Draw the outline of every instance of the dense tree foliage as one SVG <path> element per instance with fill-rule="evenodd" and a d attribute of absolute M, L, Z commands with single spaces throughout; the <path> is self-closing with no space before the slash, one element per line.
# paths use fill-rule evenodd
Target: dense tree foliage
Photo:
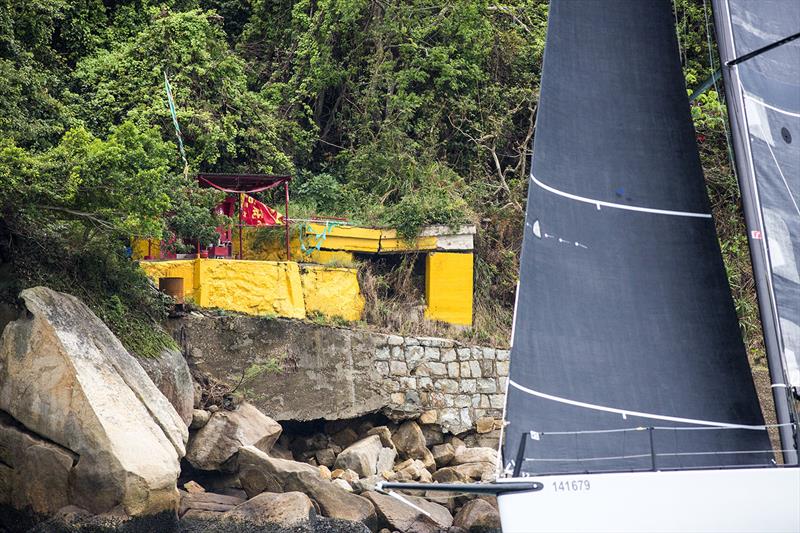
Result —
<path fill-rule="evenodd" d="M 68 249 L 117 252 L 120 239 L 132 235 L 160 236 L 166 228 L 192 234 L 216 224 L 207 211 L 214 198 L 185 179 L 163 86 L 165 71 L 172 83 L 190 171 L 293 173 L 297 209 L 347 217 L 366 224 L 391 224 L 411 238 L 423 223 L 478 222 L 477 299 L 479 327 L 504 332 L 509 324 L 516 274 L 547 12 L 546 0 L 432 2 L 425 0 L 0 0 L 0 208 L 6 233 L 29 238 L 46 235 Z M 721 234 L 745 324 L 755 325 L 736 185 L 727 159 L 724 110 L 715 90 L 701 97 L 693 110 Z M 713 46 L 708 38 L 703 0 L 676 0 L 675 12 L 688 87 L 698 86 L 712 71 Z"/>

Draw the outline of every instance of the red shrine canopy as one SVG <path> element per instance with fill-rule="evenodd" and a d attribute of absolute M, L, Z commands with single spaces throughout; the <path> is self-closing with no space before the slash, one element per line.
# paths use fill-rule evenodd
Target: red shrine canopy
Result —
<path fill-rule="evenodd" d="M 244 224 L 242 217 L 242 193 L 256 193 L 283 185 L 285 198 L 285 214 L 284 218 L 285 236 L 285 241 L 287 260 L 291 260 L 289 233 L 289 183 L 292 179 L 290 175 L 247 174 L 199 173 L 197 177 L 200 187 L 211 187 L 227 193 L 237 194 L 239 202 L 239 221 L 238 225 L 239 247 L 238 258 L 243 259 L 243 249 L 242 236 Z"/>
<path fill-rule="evenodd" d="M 212 187 L 225 192 L 232 193 L 250 193 L 259 192 L 276 187 L 282 184 L 287 184 L 292 178 L 288 175 L 248 174 L 199 173 L 197 176 L 200 186 L 207 187 Z"/>

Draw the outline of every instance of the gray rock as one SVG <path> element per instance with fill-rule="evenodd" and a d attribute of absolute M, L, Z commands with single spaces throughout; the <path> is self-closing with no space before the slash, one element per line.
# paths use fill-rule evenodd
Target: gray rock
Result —
<path fill-rule="evenodd" d="M 443 431 L 440 426 L 428 424 L 420 426 L 424 436 L 426 446 L 429 447 L 439 444 L 443 443 L 444 439 Z"/>
<path fill-rule="evenodd" d="M 155 358 L 137 358 L 137 360 L 156 386 L 173 406 L 187 426 L 193 421 L 194 393 L 194 385 L 188 365 L 180 350 L 176 349 L 165 349 Z"/>
<path fill-rule="evenodd" d="M 352 487 L 354 491 L 359 494 L 366 491 L 372 491 L 376 490 L 378 483 L 385 481 L 383 477 L 379 475 L 374 475 L 366 478 L 360 479 L 352 483 Z"/>
<path fill-rule="evenodd" d="M 483 462 L 490 463 L 494 465 L 497 463 L 497 450 L 490 448 L 473 448 L 461 447 L 456 449 L 452 463 L 455 465 L 470 463 Z"/>
<path fill-rule="evenodd" d="M 210 418 L 211 414 L 210 412 L 205 410 L 199 409 L 193 409 L 192 415 L 192 419 L 190 425 L 190 429 L 199 429 L 205 426 L 208 422 Z"/>
<path fill-rule="evenodd" d="M 402 496 L 418 507 L 428 512 L 430 516 L 425 515 L 412 507 L 392 497 L 380 494 L 371 490 L 362 494 L 373 503 L 380 517 L 381 526 L 407 533 L 438 533 L 442 530 L 450 527 L 454 521 L 446 507 L 428 501 L 423 498 L 412 496 Z"/>
<path fill-rule="evenodd" d="M 377 516 L 373 504 L 368 500 L 362 497 L 348 492 L 327 481 L 323 480 L 317 475 L 306 472 L 292 472 L 286 476 L 284 486 L 286 491 L 296 491 L 303 492 L 316 502 L 323 516 L 364 523 L 372 531 L 377 531 Z"/>
<path fill-rule="evenodd" d="M 242 487 L 250 498 L 265 491 L 270 492 L 284 492 L 285 480 L 289 474 L 301 472 L 320 477 L 318 468 L 305 463 L 270 457 L 259 449 L 252 446 L 247 446 L 240 449 L 237 456 L 237 462 L 239 473 L 239 477 Z"/>
<path fill-rule="evenodd" d="M 463 528 L 470 533 L 486 533 L 492 531 L 500 531 L 500 517 L 498 511 L 489 503 L 481 499 L 475 499 L 466 503 L 456 515 L 453 522 L 454 526 Z"/>
<path fill-rule="evenodd" d="M 220 513 L 227 512 L 246 501 L 242 498 L 233 496 L 218 494 L 210 492 L 189 493 L 180 489 L 180 505 L 178 509 L 179 517 L 191 510 L 202 511 L 211 511 Z"/>
<path fill-rule="evenodd" d="M 131 516 L 154 514 L 177 507 L 176 480 L 180 470 L 179 460 L 184 454 L 188 431 L 186 424 L 166 397 L 161 393 L 136 360 L 93 312 L 76 298 L 41 287 L 21 291 L 28 313 L 5 327 L 0 342 L 0 408 L 38 436 L 59 445 L 80 457 L 69 474 L 69 503 L 98 514 L 117 508 Z"/>
<path fill-rule="evenodd" d="M 382 448 L 381 440 L 378 435 L 371 435 L 351 445 L 341 452 L 336 459 L 334 467 L 344 469 L 350 469 L 354 471 L 361 477 L 366 477 L 375 474 L 379 454 Z"/>
<path fill-rule="evenodd" d="M 244 522 L 249 526 L 265 526 L 271 524 L 275 524 L 285 527 L 289 527 L 315 520 L 316 514 L 312 502 L 306 495 L 300 492 L 272 493 L 264 492 L 245 502 L 238 505 L 223 515 L 224 519 L 236 522 Z"/>
<path fill-rule="evenodd" d="M 331 483 L 336 486 L 349 493 L 353 493 L 353 488 L 348 481 L 342 478 L 332 479 Z M 358 480 L 356 478 L 356 483 Z"/>
<path fill-rule="evenodd" d="M 331 440 L 335 443 L 343 448 L 347 447 L 359 440 L 358 434 L 354 429 L 349 427 L 345 427 L 345 428 L 337 432 L 332 436 Z"/>
<path fill-rule="evenodd" d="M 442 483 L 457 482 L 480 481 L 487 481 L 492 479 L 495 474 L 495 465 L 491 463 L 468 463 L 463 465 L 450 466 L 439 469 L 432 476 L 434 480 Z"/>
<path fill-rule="evenodd" d="M 382 446 L 390 448 L 395 449 L 395 445 L 393 441 L 391 436 L 391 432 L 387 426 L 377 426 L 370 429 L 367 433 L 367 435 L 378 435 L 381 440 Z"/>
<path fill-rule="evenodd" d="M 332 448 L 326 448 L 321 450 L 317 450 L 315 453 L 315 457 L 318 465 L 323 465 L 327 467 L 333 467 L 336 460 L 336 454 Z"/>
<path fill-rule="evenodd" d="M 36 513 L 51 514 L 69 505 L 69 477 L 73 464 L 79 457 L 62 447 L 44 440 L 25 429 L 4 413 L 0 411 L 0 505 L 4 504 L 19 509 L 29 509 Z"/>
<path fill-rule="evenodd" d="M 455 453 L 453 446 L 449 443 L 442 444 L 433 446 L 431 451 L 436 464 L 440 468 L 449 465 L 452 460 L 453 460 Z"/>
<path fill-rule="evenodd" d="M 417 423 L 413 421 L 406 421 L 393 433 L 392 439 L 402 459 L 410 458 L 417 459 L 421 459 L 425 456 L 426 444 L 425 437 L 421 429 Z"/>
<path fill-rule="evenodd" d="M 376 466 L 376 473 L 380 474 L 383 472 L 389 472 L 393 471 L 394 463 L 397 456 L 396 450 L 389 448 L 381 448 L 378 455 Z"/>
<path fill-rule="evenodd" d="M 204 470 L 218 470 L 243 446 L 253 446 L 268 453 L 281 434 L 281 426 L 249 403 L 243 403 L 235 411 L 220 410 L 213 414 L 206 425 L 192 436 L 185 458 L 196 468 Z"/>

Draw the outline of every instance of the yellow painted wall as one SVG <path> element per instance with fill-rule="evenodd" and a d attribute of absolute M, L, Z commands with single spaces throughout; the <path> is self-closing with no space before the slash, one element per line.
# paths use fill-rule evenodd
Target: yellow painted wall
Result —
<path fill-rule="evenodd" d="M 303 291 L 306 313 L 317 312 L 329 317 L 338 316 L 347 320 L 356 321 L 360 319 L 365 305 L 365 300 L 361 294 L 356 271 L 348 268 L 334 268 L 312 265 L 301 266 Z"/>
<path fill-rule="evenodd" d="M 145 258 L 148 254 L 148 239 L 131 238 L 132 258 L 135 260 L 140 260 Z M 160 254 L 160 241 L 156 239 L 152 239 L 150 248 L 152 257 L 158 258 Z"/>
<path fill-rule="evenodd" d="M 190 260 L 174 260 L 170 261 L 141 261 L 139 264 L 147 276 L 151 278 L 157 285 L 159 279 L 165 277 L 181 277 L 184 281 L 184 296 L 188 298 L 195 299 L 195 293 L 196 289 L 195 280 L 196 261 Z"/>
<path fill-rule="evenodd" d="M 194 259 L 196 260 L 144 261 L 139 263 L 146 274 L 157 283 L 161 277 L 180 277 L 184 279 L 184 294 L 201 307 L 222 309 L 254 315 L 274 315 L 291 318 L 305 318 L 307 313 L 318 312 L 328 317 L 338 316 L 351 321 L 360 319 L 364 305 L 355 269 L 305 264 L 302 268 L 295 262 L 249 261 L 214 259 Z"/>
<path fill-rule="evenodd" d="M 266 242 L 261 242 L 257 251 L 254 242 L 256 228 L 244 228 L 243 238 L 244 259 L 268 261 L 286 261 L 285 241 L 283 233 L 275 234 L 274 238 Z M 290 239 L 291 260 L 296 262 L 325 264 L 334 263 L 338 265 L 349 265 L 353 263 L 353 254 L 346 251 L 322 250 L 314 251 L 310 254 L 306 254 L 302 251 L 299 238 L 295 236 Z M 233 249 L 234 258 L 237 256 L 239 247 L 238 230 L 234 228 Z"/>
<path fill-rule="evenodd" d="M 427 255 L 426 262 L 426 293 L 427 307 L 425 313 L 426 318 L 461 325 L 472 325 L 473 289 L 473 253 L 454 253 L 432 252 Z"/>
<path fill-rule="evenodd" d="M 381 233 L 380 251 L 384 252 L 397 251 L 416 251 L 435 250 L 437 247 L 437 236 L 422 236 L 411 242 L 405 240 L 399 237 L 395 229 L 383 229 Z"/>
<path fill-rule="evenodd" d="M 202 307 L 213 307 L 255 315 L 273 314 L 291 318 L 306 318 L 299 267 L 295 262 L 248 261 L 213 259 L 202 260 L 198 261 L 199 291 L 194 300 Z"/>
<path fill-rule="evenodd" d="M 328 234 L 321 246 L 322 249 L 331 250 L 341 250 L 353 252 L 377 252 L 379 248 L 381 233 L 380 229 L 369 228 L 350 226 L 335 226 Z M 307 232 L 307 237 L 313 241 L 315 233 L 320 235 L 325 229 L 325 224 L 310 224 L 310 232 Z"/>

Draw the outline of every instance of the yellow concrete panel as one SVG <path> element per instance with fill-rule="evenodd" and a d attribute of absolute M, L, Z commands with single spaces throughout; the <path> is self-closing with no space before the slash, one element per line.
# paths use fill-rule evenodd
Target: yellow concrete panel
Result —
<path fill-rule="evenodd" d="M 153 258 L 158 258 L 160 255 L 160 241 L 156 239 L 150 241 L 151 245 L 149 247 L 147 239 L 131 238 L 132 258 L 135 260 L 143 260 L 148 254 L 149 249 Z"/>
<path fill-rule="evenodd" d="M 169 261 L 141 261 L 139 265 L 146 275 L 152 279 L 157 285 L 159 279 L 165 277 L 179 277 L 184 279 L 184 295 L 185 297 L 194 299 L 197 288 L 195 274 L 196 260 L 171 260 Z"/>
<path fill-rule="evenodd" d="M 303 265 L 302 270 L 303 293 L 307 313 L 318 312 L 329 317 L 338 316 L 350 321 L 360 320 L 365 303 L 360 291 L 356 270 L 347 268 L 336 268 L 321 266 Z"/>
<path fill-rule="evenodd" d="M 426 293 L 427 307 L 425 313 L 425 318 L 461 325 L 472 325 L 473 289 L 473 255 L 469 253 L 448 253 L 432 252 L 427 255 L 426 262 Z"/>
<path fill-rule="evenodd" d="M 279 316 L 293 318 L 305 318 L 305 311 L 300 273 L 298 264 L 293 262 L 245 261 L 214 259 L 199 259 L 197 275 L 200 281 L 199 296 L 195 299 L 201 307 L 213 307 L 255 315 L 273 314 Z"/>
<path fill-rule="evenodd" d="M 377 252 L 379 248 L 381 230 L 372 228 L 367 228 L 351 226 L 335 226 L 327 235 L 321 246 L 322 249 L 331 250 L 341 250 L 355 252 Z M 322 234 L 325 229 L 325 225 L 311 223 L 306 233 L 307 239 L 314 240 L 316 235 Z"/>
<path fill-rule="evenodd" d="M 301 254 L 299 261 L 303 263 L 315 263 L 323 265 L 327 265 L 333 263 L 337 266 L 349 266 L 354 264 L 354 258 L 353 253 L 344 251 L 332 250 L 321 250 L 317 251 L 313 251 L 310 255 Z"/>
<path fill-rule="evenodd" d="M 245 228 L 243 236 L 244 260 L 281 261 L 286 260 L 285 242 L 283 233 L 271 235 L 271 239 L 261 239 L 256 248 L 255 242 L 256 228 Z M 308 254 L 302 251 L 299 238 L 295 235 L 290 241 L 291 260 L 302 263 L 308 263 L 348 265 L 354 262 L 353 254 L 347 251 L 333 250 L 316 250 Z M 239 248 L 238 233 L 234 228 L 233 253 L 236 258 Z"/>
<path fill-rule="evenodd" d="M 437 248 L 437 236 L 421 236 L 413 241 L 407 241 L 399 237 L 395 229 L 383 229 L 381 233 L 380 251 L 383 252 L 417 251 L 434 250 Z"/>

